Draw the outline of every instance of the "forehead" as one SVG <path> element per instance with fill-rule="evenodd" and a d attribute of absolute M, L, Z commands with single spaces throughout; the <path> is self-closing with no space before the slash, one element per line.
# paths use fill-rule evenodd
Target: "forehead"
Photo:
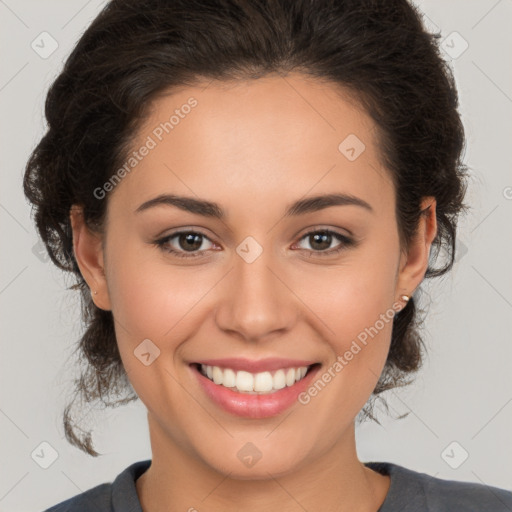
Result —
<path fill-rule="evenodd" d="M 116 191 L 134 207 L 158 193 L 185 193 L 209 198 L 220 203 L 235 203 L 236 197 L 240 198 L 240 206 L 251 207 L 247 200 L 271 196 L 280 203 L 312 193 L 348 192 L 360 196 L 378 208 L 380 202 L 392 200 L 394 192 L 388 172 L 383 168 L 377 142 L 377 130 L 374 122 L 346 91 L 331 83 L 322 82 L 296 73 L 284 76 L 271 76 L 259 79 L 224 82 L 213 81 L 171 91 L 152 102 L 147 119 L 136 135 L 131 149 L 139 154 L 128 174 Z"/>

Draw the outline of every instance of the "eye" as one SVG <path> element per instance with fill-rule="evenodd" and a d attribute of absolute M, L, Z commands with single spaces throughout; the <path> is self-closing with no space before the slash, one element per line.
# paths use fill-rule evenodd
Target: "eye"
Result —
<path fill-rule="evenodd" d="M 210 240 L 207 236 L 202 233 L 193 231 L 180 231 L 155 241 L 155 244 L 161 249 L 178 257 L 187 258 L 192 258 L 202 256 L 207 249 L 203 244 L 205 240 Z"/>
<path fill-rule="evenodd" d="M 192 231 L 181 231 L 166 236 L 154 242 L 160 249 L 177 257 L 182 258 L 193 258 L 205 256 L 205 252 L 213 247 L 204 247 L 204 242 L 208 241 L 213 244 L 206 235 L 200 232 Z M 310 245 L 311 249 L 304 249 L 311 255 L 327 256 L 339 253 L 343 250 L 356 245 L 356 241 L 346 236 L 332 230 L 327 229 L 317 230 L 308 231 L 300 240 L 306 240 Z M 332 243 L 337 240 L 339 243 L 336 247 L 329 249 Z"/>
<path fill-rule="evenodd" d="M 356 244 L 355 240 L 339 233 L 328 229 L 318 230 L 310 231 L 303 236 L 300 240 L 306 240 L 312 249 L 305 249 L 310 255 L 315 254 L 315 255 L 324 256 L 336 254 L 347 248 L 357 245 Z M 337 240 L 340 242 L 339 245 L 333 248 L 329 249 L 332 243 Z"/>

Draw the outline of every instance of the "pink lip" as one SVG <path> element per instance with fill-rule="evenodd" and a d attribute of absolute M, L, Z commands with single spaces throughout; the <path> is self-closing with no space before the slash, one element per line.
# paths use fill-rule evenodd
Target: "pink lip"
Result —
<path fill-rule="evenodd" d="M 298 396 L 310 386 L 312 381 L 320 369 L 320 365 L 313 367 L 302 380 L 298 381 L 292 386 L 267 394 L 256 395 L 237 392 L 221 385 L 216 384 L 200 373 L 199 368 L 195 365 L 190 365 L 191 370 L 195 375 L 201 387 L 212 401 L 226 411 L 237 416 L 255 419 L 266 418 L 278 415 L 293 405 L 297 400 Z M 221 360 L 216 360 L 215 366 L 221 366 L 217 363 Z M 302 362 L 299 366 L 308 366 Z M 232 360 L 227 360 L 232 364 Z"/>
<path fill-rule="evenodd" d="M 238 371 L 246 371 L 250 373 L 257 373 L 267 371 L 272 371 L 280 369 L 306 367 L 316 363 L 318 361 L 309 361 L 289 359 L 279 358 L 270 358 L 258 360 L 251 360 L 244 358 L 224 358 L 222 359 L 216 359 L 196 361 L 196 363 L 211 366 L 217 366 L 223 368 L 229 368 Z"/>

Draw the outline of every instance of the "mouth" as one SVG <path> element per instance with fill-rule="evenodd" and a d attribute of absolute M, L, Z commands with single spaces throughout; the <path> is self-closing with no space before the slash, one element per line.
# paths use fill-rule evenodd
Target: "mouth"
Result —
<path fill-rule="evenodd" d="M 292 387 L 298 382 L 304 379 L 309 372 L 320 363 L 316 363 L 306 366 L 288 367 L 270 371 L 257 372 L 257 373 L 212 365 L 193 363 L 194 368 L 205 377 L 218 386 L 222 386 L 238 393 L 263 395 L 266 394 L 271 394 L 287 387 Z"/>
<path fill-rule="evenodd" d="M 322 365 L 317 362 L 276 359 L 257 362 L 252 362 L 241 359 L 230 359 L 228 360 L 213 360 L 191 363 L 189 367 L 203 392 L 213 405 L 233 415 L 253 419 L 267 418 L 279 415 L 298 401 L 298 395 L 309 387 Z"/>

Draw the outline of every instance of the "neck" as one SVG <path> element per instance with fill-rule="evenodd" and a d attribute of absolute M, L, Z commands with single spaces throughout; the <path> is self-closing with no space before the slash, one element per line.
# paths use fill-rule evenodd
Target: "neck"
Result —
<path fill-rule="evenodd" d="M 278 476 L 267 473 L 268 478 L 252 479 L 236 479 L 217 471 L 196 455 L 182 448 L 183 444 L 174 442 L 148 414 L 152 450 L 153 454 L 151 466 L 136 482 L 137 492 L 144 512 L 169 512 L 186 511 L 233 512 L 241 509 L 247 512 L 259 512 L 263 509 L 293 512 L 300 510 L 321 510 L 325 512 L 377 512 L 384 500 L 390 486 L 390 479 L 368 468 L 357 459 L 354 424 L 347 430 L 342 440 L 321 456 Z"/>

